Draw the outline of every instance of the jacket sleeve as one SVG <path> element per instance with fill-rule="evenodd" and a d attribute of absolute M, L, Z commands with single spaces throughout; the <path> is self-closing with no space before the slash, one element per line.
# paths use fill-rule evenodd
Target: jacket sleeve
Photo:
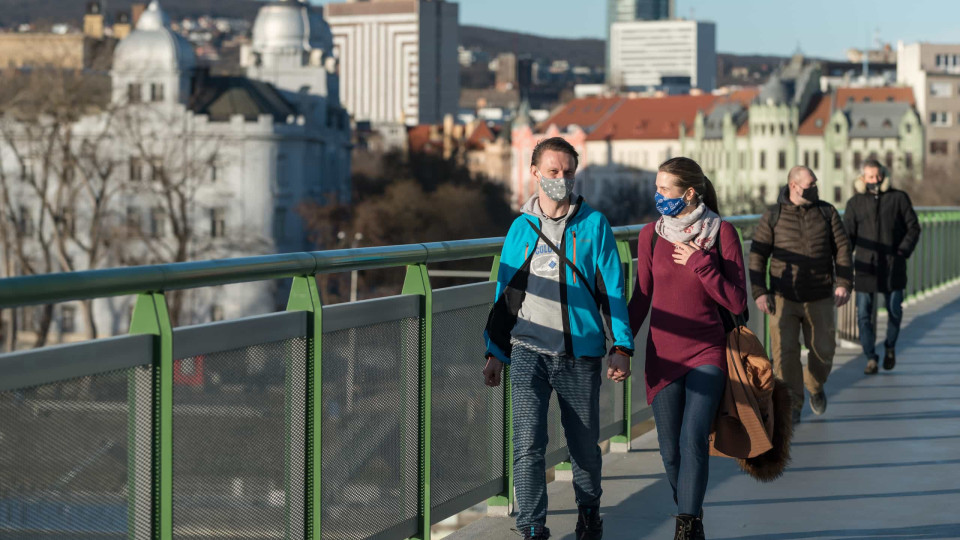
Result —
<path fill-rule="evenodd" d="M 722 268 L 718 267 L 711 253 L 699 250 L 692 254 L 687 265 L 699 278 L 708 294 L 721 306 L 734 313 L 742 313 L 746 308 L 747 297 L 744 266 L 743 262 L 742 247 L 739 237 L 733 226 L 722 222 L 717 241 L 722 243 Z"/>
<path fill-rule="evenodd" d="M 858 236 L 858 224 L 853 197 L 847 202 L 843 219 L 844 227 L 848 237 L 851 253 L 856 249 Z"/>
<path fill-rule="evenodd" d="M 906 207 L 901 210 L 907 231 L 903 239 L 898 247 L 898 251 L 902 256 L 907 257 L 911 255 L 919 241 L 921 232 L 921 228 L 918 217 L 914 209 L 911 201 L 909 197 L 906 193 L 902 193 L 903 199 L 902 204 Z"/>
<path fill-rule="evenodd" d="M 509 266 L 504 263 L 510 261 L 508 249 L 515 241 L 515 229 L 516 221 L 508 232 L 502 247 L 497 273 L 497 278 L 496 291 L 493 300 L 493 307 L 490 309 L 496 309 L 496 303 L 503 293 L 507 285 Z M 502 362 L 509 364 L 510 359 L 506 352 L 494 343 L 490 337 L 487 328 L 484 331 L 484 337 L 486 344 L 486 352 L 485 357 L 493 356 Z"/>
<path fill-rule="evenodd" d="M 767 283 L 767 271 L 769 258 L 773 251 L 774 234 L 770 224 L 770 210 L 763 214 L 756 226 L 749 256 L 749 274 L 753 299 L 770 293 Z"/>
<path fill-rule="evenodd" d="M 831 225 L 835 248 L 834 261 L 838 286 L 851 290 L 853 286 L 853 273 L 852 248 L 843 223 L 836 208 L 831 207 Z"/>
<path fill-rule="evenodd" d="M 638 235 L 638 253 L 637 276 L 634 284 L 633 293 L 628 306 L 630 324 L 632 336 L 636 336 L 642 326 L 650 308 L 653 291 L 652 260 L 653 251 L 650 247 L 651 243 L 646 233 L 658 234 L 654 231 L 646 231 L 645 227 Z"/>
<path fill-rule="evenodd" d="M 623 269 L 612 228 L 606 218 L 601 217 L 599 236 L 600 242 L 597 265 L 597 270 L 601 275 L 606 288 L 606 292 L 609 303 L 611 319 L 610 323 L 614 341 L 614 345 L 622 347 L 632 353 L 634 349 L 634 341 L 631 333 L 626 299 Z"/>

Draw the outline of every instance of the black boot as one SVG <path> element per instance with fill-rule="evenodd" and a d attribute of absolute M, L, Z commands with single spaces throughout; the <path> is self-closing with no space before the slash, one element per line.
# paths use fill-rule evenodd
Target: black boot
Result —
<path fill-rule="evenodd" d="M 603 522 L 600 516 L 599 506 L 581 506 L 579 509 L 578 521 L 576 527 L 576 540 L 601 540 L 603 532 Z"/>
<path fill-rule="evenodd" d="M 521 531 L 524 540 L 548 540 L 550 537 L 550 530 L 545 527 L 539 528 L 541 527 L 532 526 Z"/>
<path fill-rule="evenodd" d="M 893 370 L 896 364 L 896 358 L 895 351 L 892 347 L 885 350 L 885 355 L 883 365 L 884 370 Z"/>
<path fill-rule="evenodd" d="M 694 516 L 685 514 L 676 515 L 676 526 L 674 540 L 706 540 L 701 518 Z"/>

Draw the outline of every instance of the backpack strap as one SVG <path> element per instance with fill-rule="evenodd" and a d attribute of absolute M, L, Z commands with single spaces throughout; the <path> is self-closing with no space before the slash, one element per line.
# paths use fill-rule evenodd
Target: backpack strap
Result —
<path fill-rule="evenodd" d="M 589 282 L 586 277 L 561 251 L 552 241 L 548 239 L 541 229 L 536 226 L 530 221 L 526 220 L 529 226 L 536 232 L 539 237 L 558 257 L 561 262 L 570 267 L 573 272 L 578 276 L 587 290 L 597 303 L 600 306 L 600 300 L 595 291 L 590 287 Z"/>

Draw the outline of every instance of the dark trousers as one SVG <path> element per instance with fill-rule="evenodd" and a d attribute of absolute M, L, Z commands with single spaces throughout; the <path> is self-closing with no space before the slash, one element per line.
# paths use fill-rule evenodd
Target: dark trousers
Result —
<path fill-rule="evenodd" d="M 876 350 L 876 334 L 873 319 L 875 295 L 871 293 L 856 292 L 856 296 L 860 342 L 867 359 L 879 359 Z M 903 313 L 902 305 L 904 294 L 904 290 L 896 290 L 888 293 L 877 293 L 878 295 L 882 294 L 884 303 L 888 314 L 888 320 L 884 345 L 886 350 L 894 350 L 898 339 Z"/>
<path fill-rule="evenodd" d="M 709 437 L 716 412 L 726 386 L 726 374 L 718 366 L 707 365 L 696 368 L 658 392 L 652 403 L 661 455 L 678 509 L 678 514 L 699 515 L 707 487 L 709 467 Z"/>
<path fill-rule="evenodd" d="M 599 392 L 601 381 L 601 361 L 597 358 L 574 359 L 570 357 L 544 355 L 518 345 L 513 347 L 510 371 L 511 393 L 513 412 L 514 473 L 516 496 L 518 507 L 517 526 L 520 531 L 537 533 L 543 529 L 546 521 L 547 499 L 545 468 L 545 454 L 548 441 L 548 409 L 552 391 L 556 391 L 565 435 L 571 461 L 576 502 L 580 506 L 599 506 L 601 492 L 601 452 L 598 445 L 599 433 Z"/>

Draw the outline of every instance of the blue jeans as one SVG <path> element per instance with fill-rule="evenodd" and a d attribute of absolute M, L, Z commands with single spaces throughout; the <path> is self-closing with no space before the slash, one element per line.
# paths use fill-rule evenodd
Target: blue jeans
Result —
<path fill-rule="evenodd" d="M 548 409 L 552 391 L 556 391 L 565 435 L 571 461 L 576 502 L 580 506 L 599 506 L 601 493 L 601 452 L 599 446 L 599 392 L 601 381 L 601 360 L 597 358 L 579 358 L 544 355 L 517 345 L 512 350 L 510 370 L 511 395 L 513 412 L 514 473 L 516 497 L 518 506 L 517 530 L 538 533 L 543 530 L 546 521 L 547 499 L 545 468 L 545 456 L 548 439 Z"/>
<path fill-rule="evenodd" d="M 674 498 L 678 505 L 678 514 L 700 515 L 707 486 L 709 467 L 709 437 L 718 406 L 726 386 L 726 374 L 718 366 L 706 365 L 695 368 L 658 392 L 652 403 L 661 455 L 669 482 L 673 490 Z"/>
<path fill-rule="evenodd" d="M 864 353 L 867 359 L 879 359 L 875 348 L 876 334 L 873 316 L 874 306 L 874 293 L 857 292 L 856 297 L 858 318 L 859 336 Z M 902 305 L 904 294 L 904 290 L 896 290 L 888 293 L 876 293 L 883 295 L 884 304 L 888 313 L 886 336 L 884 345 L 886 350 L 895 350 L 896 343 L 899 335 L 903 312 Z"/>

